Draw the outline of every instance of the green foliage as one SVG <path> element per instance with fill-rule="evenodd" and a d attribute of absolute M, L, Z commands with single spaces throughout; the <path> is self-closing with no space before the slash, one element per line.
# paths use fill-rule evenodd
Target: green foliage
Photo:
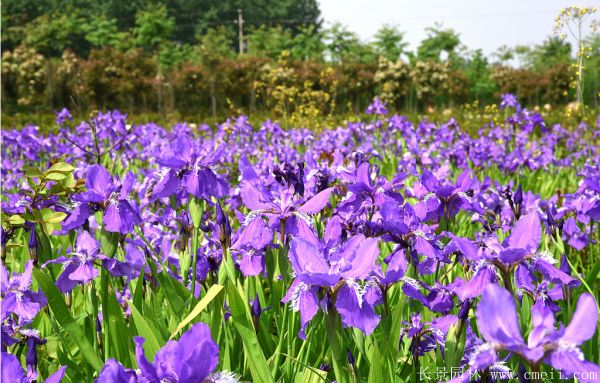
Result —
<path fill-rule="evenodd" d="M 470 85 L 470 98 L 476 100 L 492 98 L 497 92 L 497 85 L 495 84 L 491 75 L 490 67 L 487 59 L 483 54 L 481 50 L 475 50 L 467 60 L 465 73 Z"/>
<path fill-rule="evenodd" d="M 398 26 L 387 25 L 383 25 L 374 36 L 374 45 L 378 53 L 388 60 L 392 62 L 399 60 L 401 55 L 405 54 L 408 43 L 404 41 L 404 32 L 399 31 Z"/>
<path fill-rule="evenodd" d="M 468 51 L 461 43 L 458 33 L 439 24 L 427 29 L 427 36 L 413 53 L 407 49 L 404 34 L 397 25 L 382 25 L 372 42 L 364 42 L 348 28 L 338 23 L 326 29 L 320 27 L 318 6 L 314 0 L 277 2 L 277 7 L 269 0 L 220 1 L 212 0 L 169 0 L 137 2 L 74 0 L 65 8 L 53 0 L 37 3 L 8 1 L 2 3 L 3 58 L 2 63 L 2 94 L 6 112 L 13 114 L 47 113 L 68 105 L 87 112 L 95 108 L 120 108 L 130 113 L 151 112 L 173 115 L 201 114 L 216 120 L 218 116 L 243 113 L 270 113 L 271 106 L 282 102 L 261 95 L 265 72 L 279 66 L 283 54 L 286 59 L 286 94 L 293 90 L 329 93 L 329 100 L 319 100 L 323 107 L 306 110 L 305 117 L 320 111 L 330 115 L 332 103 L 338 113 L 361 112 L 376 95 L 397 107 L 418 110 L 431 107 L 444 108 L 474 101 L 489 104 L 495 103 L 501 93 L 514 93 L 524 105 L 565 104 L 575 96 L 575 74 L 571 46 L 563 40 L 553 37 L 536 46 L 502 47 L 488 59 L 480 50 Z M 587 41 L 585 73 L 580 87 L 586 105 L 597 108 L 599 104 L 600 67 L 598 35 L 591 35 Z M 238 55 L 237 9 L 242 10 L 244 21 L 244 55 Z M 291 104 L 286 109 L 297 109 Z"/>
<path fill-rule="evenodd" d="M 275 60 L 280 56 L 282 52 L 291 49 L 293 41 L 292 36 L 289 30 L 284 30 L 282 26 L 268 27 L 263 25 L 253 30 L 250 34 L 246 41 L 248 45 L 247 52 L 252 55 L 269 57 L 270 59 Z"/>
<path fill-rule="evenodd" d="M 66 12 L 62 13 L 45 14 L 37 18 L 32 22 L 24 27 L 23 44 L 32 48 L 45 55 L 53 56 L 60 55 L 65 48 L 82 44 L 84 42 L 85 28 L 85 19 L 77 12 Z M 86 49 L 85 44 L 83 49 Z"/>
<path fill-rule="evenodd" d="M 85 38 L 94 48 L 113 47 L 120 49 L 124 49 L 128 48 L 130 37 L 128 33 L 119 31 L 116 19 L 110 19 L 103 15 L 93 15 L 90 21 L 85 26 Z"/>
<path fill-rule="evenodd" d="M 416 55 L 419 60 L 430 60 L 438 62 L 443 60 L 442 54 L 446 54 L 449 61 L 457 58 L 457 49 L 460 43 L 460 37 L 453 29 L 444 29 L 441 24 L 437 24 L 433 27 L 427 28 L 427 36 L 420 44 L 417 49 Z"/>
<path fill-rule="evenodd" d="M 139 11 L 136 15 L 136 25 L 133 31 L 134 41 L 136 46 L 140 46 L 150 50 L 155 50 L 160 43 L 170 38 L 173 32 L 175 20 L 167 15 L 167 8 L 163 5 L 158 5 L 150 3 L 147 7 Z"/>

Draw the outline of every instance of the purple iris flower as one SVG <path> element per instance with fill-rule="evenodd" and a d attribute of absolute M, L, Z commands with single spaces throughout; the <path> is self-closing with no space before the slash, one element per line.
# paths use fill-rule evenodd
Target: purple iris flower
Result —
<path fill-rule="evenodd" d="M 377 178 L 375 182 L 371 182 L 371 170 L 369 162 L 364 162 L 357 168 L 354 182 L 348 183 L 348 192 L 337 208 L 338 212 L 345 218 L 347 218 L 365 213 L 372 215 L 377 207 L 379 207 L 387 201 L 392 201 L 398 204 L 403 204 L 403 197 L 398 193 L 393 191 L 395 185 L 382 177 Z"/>
<path fill-rule="evenodd" d="M 75 252 L 68 254 L 73 257 L 61 256 L 45 263 L 44 267 L 49 264 L 63 264 L 63 271 L 57 280 L 56 284 L 59 290 L 64 293 L 70 292 L 79 283 L 86 284 L 99 276 L 99 271 L 94 267 L 97 260 L 101 261 L 103 267 L 107 269 L 112 276 L 128 276 L 132 274 L 132 269 L 130 265 L 124 263 L 108 257 L 100 253 L 100 243 L 96 240 L 86 231 L 82 231 L 77 238 Z"/>
<path fill-rule="evenodd" d="M 204 156 L 199 153 L 199 149 L 191 143 L 188 136 L 178 135 L 174 144 L 168 156 L 157 160 L 157 163 L 164 168 L 158 172 L 159 178 L 149 191 L 150 199 L 154 200 L 165 197 L 171 196 L 181 190 L 200 198 L 202 197 L 207 198 L 211 197 L 222 198 L 228 193 L 228 186 L 226 182 L 212 170 L 211 166 L 215 164 L 218 150 Z"/>
<path fill-rule="evenodd" d="M 414 355 L 421 356 L 428 352 L 434 350 L 439 344 L 442 350 L 445 344 L 446 335 L 450 326 L 456 323 L 458 317 L 451 315 L 447 315 L 433 320 L 429 323 L 423 323 L 422 318 L 420 313 L 412 313 L 410 322 L 402 322 L 406 326 L 401 331 L 400 343 L 405 336 L 411 340 L 410 346 L 410 350 Z"/>
<path fill-rule="evenodd" d="M 478 368 L 484 368 L 496 362 L 496 351 L 509 351 L 518 355 L 530 365 L 535 366 L 542 362 L 551 366 L 561 371 L 565 377 L 572 377 L 577 374 L 580 381 L 585 382 L 595 380 L 585 378 L 593 373 L 600 374 L 600 366 L 584 360 L 583 354 L 579 347 L 594 335 L 598 320 L 598 311 L 596 303 L 592 295 L 587 293 L 581 295 L 576 309 L 571 321 L 567 327 L 556 329 L 554 315 L 547 307 L 537 302 L 532 306 L 532 317 L 533 327 L 526 343 L 521 334 L 515 303 L 513 298 L 509 292 L 500 286 L 494 284 L 487 287 L 477 308 L 476 315 L 478 328 L 486 341 L 475 353 L 475 357 L 482 359 L 481 355 L 486 354 L 485 363 L 479 364 Z"/>
<path fill-rule="evenodd" d="M 115 182 L 112 177 L 105 168 L 99 165 L 94 165 L 88 171 L 86 179 L 86 185 L 87 191 L 73 196 L 73 200 L 79 202 L 63 223 L 63 229 L 67 231 L 73 229 L 81 227 L 91 215 L 100 210 L 104 210 L 103 221 L 104 229 L 110 232 L 118 232 L 122 234 L 126 234 L 133 231 L 134 225 L 141 223 L 141 218 L 136 208 L 130 203 L 129 194 L 134 181 L 133 175 L 129 173 L 122 183 Z"/>
<path fill-rule="evenodd" d="M 419 218 L 411 205 L 407 203 L 399 205 L 393 201 L 387 200 L 381 207 L 380 213 L 381 219 L 381 225 L 383 229 L 385 239 L 401 244 L 403 247 L 412 249 L 413 260 L 418 261 L 415 255 L 422 255 L 431 260 L 440 259 L 441 253 L 437 237 L 432 231 L 430 227 L 420 222 Z M 420 272 L 427 272 L 426 268 L 424 264 L 418 268 Z"/>
<path fill-rule="evenodd" d="M 257 239 L 271 238 L 273 231 L 280 231 L 281 235 L 287 234 L 296 235 L 317 242 L 316 237 L 311 227 L 312 219 L 310 215 L 319 213 L 327 204 L 330 196 L 334 189 L 329 187 L 302 203 L 301 200 L 294 199 L 295 191 L 291 188 L 284 190 L 278 197 L 262 192 L 249 182 L 243 182 L 240 193 L 244 204 L 252 211 L 246 219 L 247 223 L 237 240 L 234 248 L 249 244 L 255 244 L 251 247 L 258 248 L 255 243 Z M 261 221 L 264 215 L 269 221 L 268 229 Z"/>
<path fill-rule="evenodd" d="M 172 382 L 176 383 L 211 382 L 237 382 L 233 375 L 228 373 L 213 373 L 218 363 L 219 349 L 217 344 L 212 340 L 209 327 L 202 323 L 196 323 L 176 341 L 170 340 L 165 346 L 158 350 L 152 363 L 146 358 L 143 348 L 144 338 L 135 336 L 136 352 L 136 358 L 139 369 L 137 373 L 131 369 L 126 369 L 116 361 L 109 359 L 97 379 L 97 383 L 110 383 L 115 382 L 132 383 L 136 382 L 149 383 Z"/>
<path fill-rule="evenodd" d="M 366 114 L 371 115 L 371 114 L 378 115 L 385 115 L 389 112 L 388 111 L 386 107 L 386 103 L 381 101 L 379 98 L 375 98 L 372 103 L 368 106 L 365 112 Z"/>
<path fill-rule="evenodd" d="M 56 113 L 56 119 L 55 121 L 57 125 L 62 126 L 67 120 L 72 121 L 72 116 L 70 112 L 67 108 L 62 108 L 61 111 Z"/>
<path fill-rule="evenodd" d="M 41 292 L 34 292 L 30 290 L 32 280 L 33 262 L 30 260 L 26 263 L 24 272 L 20 274 L 14 273 L 11 277 L 4 264 L 0 265 L 0 277 L 2 297 L 1 314 L 1 319 L 2 323 L 12 312 L 17 315 L 21 324 L 31 322 L 43 306 L 47 304 L 46 296 Z"/>
<path fill-rule="evenodd" d="M 506 109 L 507 107 L 511 107 L 515 109 L 517 112 L 521 110 L 521 106 L 518 101 L 515 95 L 508 93 L 500 95 L 502 100 L 500 104 L 500 109 Z"/>
<path fill-rule="evenodd" d="M 23 369 L 19 361 L 14 355 L 2 351 L 1 358 L 1 382 L 22 383 L 29 383 L 37 381 L 37 372 L 34 377 L 29 377 Z M 62 366 L 54 373 L 47 378 L 44 382 L 47 383 L 58 383 L 63 379 L 67 366 Z"/>
<path fill-rule="evenodd" d="M 304 338 L 307 324 L 319 311 L 319 294 L 322 288 L 326 291 L 327 297 L 334 305 L 341 317 L 344 327 L 356 327 L 368 335 L 375 329 L 379 322 L 380 318 L 375 312 L 374 307 L 382 302 L 382 293 L 376 280 L 368 278 L 374 266 L 379 253 L 377 238 L 366 238 L 361 234 L 350 238 L 342 244 L 332 243 L 314 243 L 299 237 L 295 237 L 290 244 L 289 258 L 296 277 L 282 301 L 292 303 L 292 309 L 300 312 L 301 320 L 301 329 L 298 336 Z"/>
<path fill-rule="evenodd" d="M 432 219 L 438 220 L 442 218 L 448 220 L 452 218 L 461 210 L 469 209 L 471 206 L 471 198 L 473 198 L 476 181 L 470 171 L 468 170 L 459 175 L 455 183 L 453 183 L 438 179 L 433 173 L 425 170 L 421 178 L 420 183 L 424 186 L 428 193 L 425 195 L 423 200 L 414 206 L 415 211 L 419 217 L 424 221 Z"/>
<path fill-rule="evenodd" d="M 480 295 L 488 284 L 496 282 L 497 278 L 494 268 L 502 274 L 506 286 L 512 285 L 512 274 L 516 267 L 522 265 L 530 272 L 537 271 L 549 281 L 559 285 L 570 285 L 575 281 L 571 276 L 553 265 L 557 262 L 550 253 L 538 250 L 541 240 L 541 224 L 537 211 L 532 211 L 519 219 L 513 228 L 510 235 L 500 244 L 498 240 L 494 235 L 488 236 L 483 239 L 483 247 L 478 247 L 468 239 L 455 237 L 452 242 L 464 257 L 472 263 L 475 270 L 474 276 L 467 282 L 457 279 L 452 286 L 453 290 L 463 299 Z"/>

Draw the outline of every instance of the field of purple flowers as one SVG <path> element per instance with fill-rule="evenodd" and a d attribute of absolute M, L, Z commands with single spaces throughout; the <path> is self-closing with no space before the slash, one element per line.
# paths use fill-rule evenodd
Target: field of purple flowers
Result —
<path fill-rule="evenodd" d="M 60 129 L 45 136 L 34 126 L 2 131 L 2 382 L 301 382 L 489 382 L 507 379 L 536 382 L 600 381 L 600 335 L 597 330 L 600 283 L 600 116 L 596 125 L 563 126 L 546 122 L 538 113 L 521 108 L 511 95 L 502 96 L 500 123 L 489 122 L 473 137 L 463 132 L 455 119 L 439 124 L 393 115 L 377 100 L 367 109 L 368 119 L 318 133 L 303 129 L 283 130 L 275 121 L 252 127 L 244 115 L 216 126 L 179 124 L 167 129 L 153 123 L 131 126 L 119 111 L 99 113 L 85 122 L 74 121 L 66 109 L 56 116 Z"/>

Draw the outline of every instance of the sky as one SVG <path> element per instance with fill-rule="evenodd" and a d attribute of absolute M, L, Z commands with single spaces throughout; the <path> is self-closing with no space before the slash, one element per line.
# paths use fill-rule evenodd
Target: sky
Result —
<path fill-rule="evenodd" d="M 481 48 L 488 55 L 504 44 L 509 46 L 538 44 L 544 41 L 552 32 L 555 17 L 562 8 L 572 5 L 600 7 L 600 0 L 581 0 L 577 2 L 561 0 L 420 0 L 414 1 L 400 0 L 319 0 L 321 12 L 326 27 L 335 22 L 339 22 L 358 34 L 362 40 L 369 41 L 382 24 L 397 25 L 403 31 L 411 49 L 415 48 L 426 35 L 425 29 L 439 21 L 446 27 L 452 28 L 460 34 L 461 40 L 470 50 Z M 596 18 L 600 18 L 598 12 Z"/>

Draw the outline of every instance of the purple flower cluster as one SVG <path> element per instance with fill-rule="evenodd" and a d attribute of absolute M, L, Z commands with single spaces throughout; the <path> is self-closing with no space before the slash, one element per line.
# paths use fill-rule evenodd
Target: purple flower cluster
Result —
<path fill-rule="evenodd" d="M 460 367 L 466 372 L 455 381 L 468 381 L 468 370 L 499 371 L 509 352 L 534 369 L 545 363 L 571 377 L 579 371 L 599 371 L 600 367 L 585 360 L 581 346 L 595 334 L 599 311 L 593 296 L 585 291 L 571 258 L 597 245 L 600 216 L 600 152 L 581 125 L 571 132 L 559 125 L 549 127 L 540 115 L 522 108 L 513 95 L 503 95 L 501 107 L 508 116 L 502 124 L 488 124 L 474 138 L 463 132 L 455 119 L 441 125 L 425 120 L 415 124 L 403 116 L 389 115 L 384 103 L 376 99 L 367 111 L 377 121 L 353 123 L 317 134 L 305 129 L 285 130 L 271 120 L 255 128 L 243 116 L 214 127 L 178 124 L 167 130 L 155 124 L 127 125 L 126 116 L 116 111 L 101 114 L 70 129 L 72 117 L 66 108 L 56 116 L 61 132 L 44 136 L 34 127 L 2 131 L 3 184 L 2 268 L 2 380 L 28 382 L 37 379 L 37 347 L 46 340 L 27 331 L 47 302 L 45 294 L 31 289 L 35 255 L 52 249 L 40 267 L 52 271 L 58 291 L 67 295 L 88 287 L 104 272 L 114 281 L 117 299 L 129 316 L 134 279 L 144 292 L 166 282 L 155 274 L 166 275 L 195 297 L 223 277 L 221 265 L 229 261 L 241 275 L 280 281 L 284 287 L 277 300 L 299 314 L 301 338 L 305 339 L 320 314 L 369 336 L 377 330 L 386 315 L 390 316 L 389 292 L 400 290 L 415 312 L 401 324 L 399 343 L 410 342 L 408 348 L 416 360 L 436 348 L 444 349 L 449 329 L 461 328 L 467 336 Z M 235 382 L 233 375 L 216 372 L 220 353 L 208 326 L 197 322 L 176 341 L 168 341 L 149 362 L 140 336 L 133 339 L 137 371 L 109 358 L 97 377 L 97 382 Z M 58 177 L 47 184 L 47 191 L 60 181 L 69 187 L 49 197 L 25 179 L 28 167 L 50 168 L 56 156 L 73 165 L 72 179 Z M 527 343 L 523 338 L 517 313 L 525 302 L 531 305 L 531 322 Z M 567 327 L 556 323 L 565 303 L 575 295 L 580 299 Z M 57 212 L 66 216 L 53 233 L 60 241 L 47 240 L 45 229 Z M 27 372 L 13 353 L 15 343 L 28 345 Z M 24 236 L 30 235 L 25 252 L 12 252 L 4 247 Z M 557 184 L 536 186 L 532 180 L 550 172 Z M 257 297 L 251 305 L 256 329 L 262 310 Z M 63 367 L 46 381 L 59 381 L 66 372 Z"/>

